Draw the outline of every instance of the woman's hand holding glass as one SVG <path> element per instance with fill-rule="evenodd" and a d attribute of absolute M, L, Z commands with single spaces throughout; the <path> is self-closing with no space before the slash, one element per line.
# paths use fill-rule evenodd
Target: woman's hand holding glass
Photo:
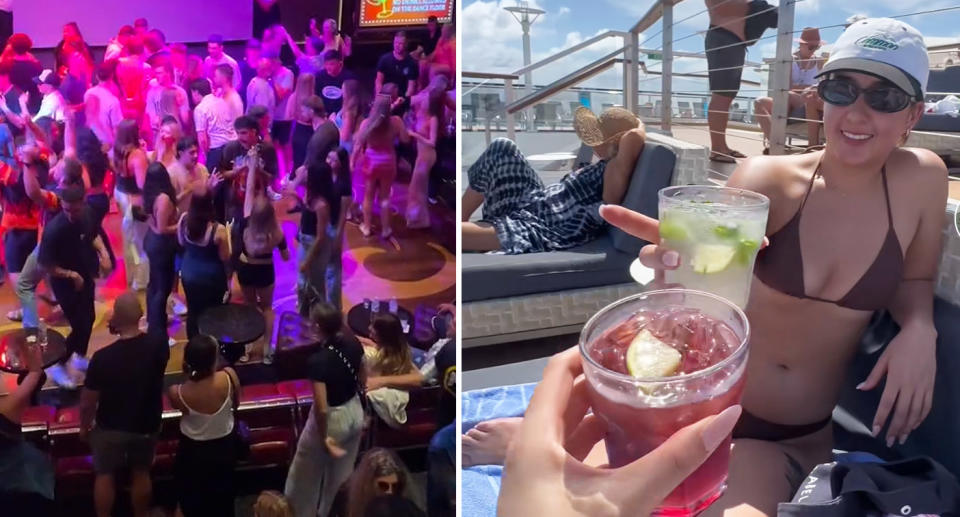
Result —
<path fill-rule="evenodd" d="M 740 406 L 732 406 L 718 415 L 707 417 L 682 429 L 653 451 L 636 461 L 620 468 L 612 469 L 587 465 L 582 461 L 606 433 L 605 421 L 593 414 L 587 414 L 589 403 L 579 350 L 574 347 L 553 357 L 544 371 L 543 381 L 537 387 L 526 412 L 519 432 L 511 442 L 506 459 L 498 504 L 498 515 L 505 517 L 547 515 L 552 517 L 649 515 L 671 491 L 706 460 L 731 432 L 741 412 Z"/>

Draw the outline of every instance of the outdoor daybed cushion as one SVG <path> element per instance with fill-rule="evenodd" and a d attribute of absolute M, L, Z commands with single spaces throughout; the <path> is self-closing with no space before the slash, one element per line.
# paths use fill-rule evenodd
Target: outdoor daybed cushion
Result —
<path fill-rule="evenodd" d="M 645 242 L 612 227 L 598 239 L 581 246 L 561 251 L 515 255 L 482 254 L 468 253 L 462 255 L 463 301 L 468 302 L 626 283 L 632 282 L 628 267 Z M 669 147 L 648 141 L 635 169 L 622 205 L 653 217 L 657 217 L 658 191 L 671 183 L 676 157 Z"/>
<path fill-rule="evenodd" d="M 960 97 L 960 66 L 951 66 L 941 70 L 930 70 L 926 92 L 936 92 L 927 95 L 926 101 L 933 102 L 944 98 L 948 92 Z M 944 114 L 925 113 L 913 129 L 920 131 L 960 132 L 960 117 L 954 117 Z"/>

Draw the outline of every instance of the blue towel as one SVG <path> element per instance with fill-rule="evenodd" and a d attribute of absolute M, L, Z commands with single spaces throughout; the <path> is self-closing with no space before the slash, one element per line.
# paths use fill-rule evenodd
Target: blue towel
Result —
<path fill-rule="evenodd" d="M 479 422 L 498 418 L 523 416 L 534 390 L 536 383 L 490 388 L 464 392 L 462 396 L 462 418 L 463 432 L 469 430 Z M 461 485 L 461 493 L 462 515 L 473 517 L 495 517 L 496 507 L 502 472 L 502 466 L 476 466 L 462 470 Z"/>

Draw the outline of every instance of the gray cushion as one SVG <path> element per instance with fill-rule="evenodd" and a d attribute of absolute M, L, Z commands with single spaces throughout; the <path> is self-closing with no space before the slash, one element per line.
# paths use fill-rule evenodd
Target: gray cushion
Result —
<path fill-rule="evenodd" d="M 960 117 L 955 117 L 944 114 L 933 114 L 927 113 L 922 116 L 913 129 L 920 131 L 960 132 Z"/>
<path fill-rule="evenodd" d="M 670 185 L 673 177 L 676 159 L 674 152 L 667 146 L 653 142 L 647 141 L 635 168 L 631 181 L 621 205 L 630 209 L 654 218 L 658 218 L 658 191 Z M 614 247 L 625 254 L 635 257 L 646 242 L 630 235 L 617 228 L 611 227 L 609 231 Z"/>
<path fill-rule="evenodd" d="M 515 255 L 463 254 L 461 258 L 462 264 L 463 300 L 467 302 L 565 290 L 627 283 L 632 281 L 629 272 L 629 265 L 636 255 L 621 253 L 614 249 L 609 235 L 604 235 L 598 239 L 581 246 L 561 251 Z"/>

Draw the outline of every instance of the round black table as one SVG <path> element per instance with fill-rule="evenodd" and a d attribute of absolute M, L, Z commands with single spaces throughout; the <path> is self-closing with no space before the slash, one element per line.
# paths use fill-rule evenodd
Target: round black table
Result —
<path fill-rule="evenodd" d="M 265 320 L 263 314 L 256 308 L 245 304 L 229 303 L 207 309 L 198 319 L 198 327 L 200 332 L 214 337 L 220 345 L 220 351 L 224 358 L 231 364 L 235 363 L 243 354 L 246 345 L 259 339 L 265 332 Z"/>
<path fill-rule="evenodd" d="M 349 310 L 347 314 L 347 322 L 349 327 L 356 335 L 369 338 L 369 329 L 372 318 L 372 313 L 370 308 L 364 306 L 364 304 L 358 304 Z M 402 307 L 398 307 L 396 315 L 401 321 L 405 319 L 408 323 L 407 332 L 404 333 L 408 339 L 413 336 L 414 324 L 414 315 Z M 381 301 L 380 306 L 380 313 L 388 313 L 388 305 L 386 301 Z"/>
<path fill-rule="evenodd" d="M 22 328 L 5 333 L 0 338 L 0 370 L 10 373 L 23 375 L 29 372 L 24 355 L 24 349 L 28 332 Z M 55 330 L 47 328 L 47 343 L 41 347 L 41 353 L 44 369 L 50 366 L 66 357 L 67 353 L 64 336 Z M 36 334 L 35 331 L 30 333 Z"/>

